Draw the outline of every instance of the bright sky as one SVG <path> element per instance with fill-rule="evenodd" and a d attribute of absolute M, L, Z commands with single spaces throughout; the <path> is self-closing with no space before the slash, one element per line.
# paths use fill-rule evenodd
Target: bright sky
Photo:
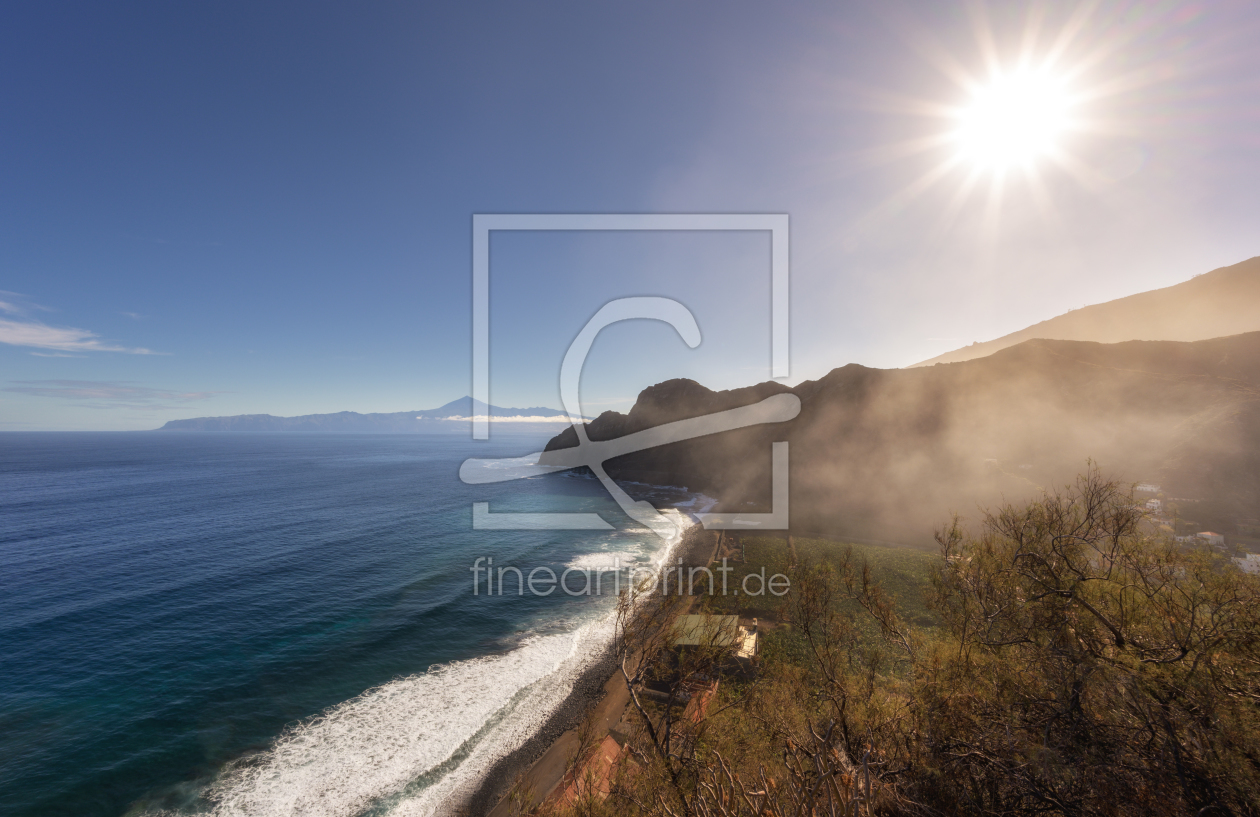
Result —
<path fill-rule="evenodd" d="M 0 42 L 0 429 L 141 429 L 183 416 L 429 409 L 471 392 L 471 223 L 474 212 L 788 212 L 792 225 L 792 384 L 850 362 L 896 368 L 1084 305 L 1175 283 L 1260 253 L 1260 6 L 1221 0 L 1210 3 L 579 3 L 29 3 L 6 9 Z M 560 358 L 585 321 L 608 299 L 630 295 L 674 296 L 695 313 L 705 340 L 692 351 L 665 325 L 637 322 L 606 329 L 585 368 L 584 413 L 627 408 L 641 387 L 682 375 L 722 389 L 769 379 L 769 235 L 517 234 L 496 236 L 491 254 L 492 403 L 557 407 Z"/>

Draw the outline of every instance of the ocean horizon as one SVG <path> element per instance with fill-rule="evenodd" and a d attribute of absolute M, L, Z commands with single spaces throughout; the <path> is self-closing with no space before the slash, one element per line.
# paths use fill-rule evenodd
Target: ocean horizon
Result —
<path fill-rule="evenodd" d="M 474 791 L 485 771 L 536 731 L 606 644 L 613 597 L 551 595 L 473 594 L 471 567 L 478 556 L 523 569 L 649 565 L 661 559 L 668 545 L 628 519 L 593 478 L 566 472 L 499 484 L 464 485 L 458 467 L 467 456 L 517 457 L 540 450 L 556 428 L 498 428 L 490 442 L 475 442 L 462 434 L 159 434 L 148 432 L 4 432 L 0 439 L 0 630 L 5 667 L 0 681 L 0 815 L 283 814 L 432 814 Z M 493 512 L 597 512 L 616 527 L 611 531 L 473 531 L 471 503 L 488 501 Z M 640 489 L 655 505 L 687 508 L 697 499 L 681 489 Z"/>

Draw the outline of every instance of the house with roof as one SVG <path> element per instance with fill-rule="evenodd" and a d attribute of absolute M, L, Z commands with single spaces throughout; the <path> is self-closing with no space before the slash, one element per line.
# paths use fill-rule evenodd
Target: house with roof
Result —
<path fill-rule="evenodd" d="M 611 791 L 620 766 L 623 762 L 624 746 L 610 733 L 599 743 L 590 749 L 584 758 L 574 764 L 545 800 L 550 806 L 574 807 L 586 796 L 598 801 L 604 801 Z"/>
<path fill-rule="evenodd" d="M 741 625 L 737 615 L 686 615 L 679 618 L 673 643 L 676 648 L 693 649 L 704 647 L 728 648 L 732 657 L 744 661 L 753 662 L 759 654 L 759 641 L 756 619 L 749 625 Z"/>

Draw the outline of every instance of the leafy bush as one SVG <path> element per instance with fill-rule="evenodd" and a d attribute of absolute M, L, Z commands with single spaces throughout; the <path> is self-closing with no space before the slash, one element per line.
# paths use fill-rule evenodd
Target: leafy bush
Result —
<path fill-rule="evenodd" d="M 1208 549 L 1182 549 L 1151 530 L 1133 497 L 1092 467 L 1075 485 L 1023 507 L 1007 506 L 987 515 L 974 536 L 954 523 L 936 535 L 941 551 L 927 577 L 919 554 L 880 554 L 873 561 L 851 547 L 798 541 L 799 561 L 778 616 L 787 623 L 766 635 L 759 676 L 752 684 L 727 683 L 703 717 L 677 717 L 665 706 L 646 706 L 638 694 L 661 661 L 677 599 L 625 601 L 617 648 L 642 726 L 631 738 L 611 793 L 559 809 L 574 814 L 710 815 L 937 814 L 1032 815 L 1252 815 L 1260 813 L 1260 577 L 1248 576 Z M 718 672 L 719 653 L 703 651 L 674 669 L 679 684 Z M 749 548 L 749 561 L 783 559 L 766 539 Z"/>

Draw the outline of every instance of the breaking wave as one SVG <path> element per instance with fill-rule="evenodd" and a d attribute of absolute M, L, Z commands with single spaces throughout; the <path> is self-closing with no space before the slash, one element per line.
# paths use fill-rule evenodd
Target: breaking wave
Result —
<path fill-rule="evenodd" d="M 298 814 L 325 817 L 356 815 L 388 798 L 403 795 L 418 779 L 429 784 L 400 804 L 406 814 L 431 814 L 464 784 L 475 784 L 486 765 L 469 757 L 440 779 L 425 782 L 464 749 L 479 757 L 498 749 L 504 755 L 528 739 L 566 695 L 572 681 L 597 652 L 593 647 L 606 640 L 611 622 L 598 622 L 571 633 L 531 638 L 507 654 L 477 658 L 434 667 L 427 672 L 388 683 L 334 707 L 282 734 L 268 751 L 231 765 L 205 794 L 215 815 L 263 817 Z M 493 734 L 479 735 L 489 723 Z"/>
<path fill-rule="evenodd" d="M 387 813 L 393 817 L 428 817 L 432 815 L 453 813 L 475 793 L 487 770 L 521 746 L 539 730 L 567 698 L 581 674 L 601 658 L 613 634 L 613 614 L 598 622 L 580 629 L 571 636 L 571 651 L 544 680 L 535 683 L 514 700 L 508 715 L 495 721 L 469 749 L 467 756 L 438 782 L 415 793 L 407 792 Z"/>
<path fill-rule="evenodd" d="M 577 557 L 566 563 L 566 568 L 578 571 L 610 571 L 618 567 L 623 569 L 630 567 L 640 566 L 648 559 L 642 551 L 627 551 L 608 551 L 588 553 Z"/>
<path fill-rule="evenodd" d="M 369 690 L 287 730 L 266 751 L 231 763 L 202 794 L 216 817 L 302 815 L 313 817 L 348 817 L 365 814 L 417 817 L 454 812 L 475 793 L 486 772 L 529 740 L 565 702 L 580 676 L 602 658 L 613 634 L 614 614 L 606 607 L 598 618 L 567 633 L 531 636 L 510 652 L 439 665 Z M 577 558 L 570 564 L 610 565 L 614 556 L 642 565 L 646 553 L 598 552 Z M 678 539 L 651 553 L 657 566 L 669 560 Z M 664 512 L 683 529 L 688 526 L 685 515 L 671 509 Z"/>

